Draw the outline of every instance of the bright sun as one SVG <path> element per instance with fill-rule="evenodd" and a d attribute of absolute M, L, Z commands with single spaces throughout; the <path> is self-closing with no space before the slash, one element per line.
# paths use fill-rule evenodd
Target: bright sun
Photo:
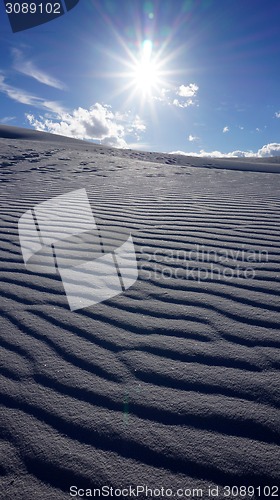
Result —
<path fill-rule="evenodd" d="M 145 40 L 142 45 L 142 48 L 140 61 L 135 62 L 132 74 L 133 82 L 138 90 L 139 90 L 144 94 L 151 94 L 152 90 L 156 87 L 159 82 L 160 75 L 157 63 L 152 58 L 152 42 L 149 40 Z"/>
<path fill-rule="evenodd" d="M 164 51 L 166 50 L 167 42 L 160 47 L 162 48 L 156 50 L 151 39 L 138 40 L 138 48 L 137 55 L 119 36 L 119 40 L 123 48 L 126 53 L 126 57 L 122 57 L 112 54 L 115 60 L 119 62 L 121 68 L 120 72 L 109 74 L 113 77 L 116 76 L 125 80 L 124 86 L 117 86 L 116 95 L 125 92 L 127 96 L 126 103 L 127 107 L 131 101 L 138 101 L 141 107 L 149 104 L 153 109 L 155 99 L 159 96 L 170 86 L 169 76 L 174 73 L 166 68 L 169 61 L 173 56 L 172 52 L 168 55 L 164 55 Z"/>

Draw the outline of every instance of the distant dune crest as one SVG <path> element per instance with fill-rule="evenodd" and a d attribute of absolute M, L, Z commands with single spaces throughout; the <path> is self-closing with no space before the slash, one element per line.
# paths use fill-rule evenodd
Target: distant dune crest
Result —
<path fill-rule="evenodd" d="M 152 162 L 170 165 L 200 167 L 200 168 L 237 170 L 273 173 L 280 173 L 280 157 L 256 158 L 218 158 L 196 157 L 156 152 L 134 151 L 130 149 L 121 149 L 105 146 L 88 141 L 68 137 L 41 131 L 5 125 L 0 125 L 0 139 L 13 139 L 30 141 L 53 142 L 64 144 L 70 144 L 74 147 L 92 148 L 93 151 L 99 150 L 100 153 L 109 154 L 113 154 L 123 158 L 139 160 L 146 162 Z"/>

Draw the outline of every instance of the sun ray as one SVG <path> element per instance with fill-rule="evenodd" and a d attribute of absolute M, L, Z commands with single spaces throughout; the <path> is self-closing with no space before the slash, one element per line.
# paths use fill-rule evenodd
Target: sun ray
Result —
<path fill-rule="evenodd" d="M 132 69 L 132 82 L 141 93 L 145 95 L 149 94 L 150 95 L 159 82 L 160 76 L 160 70 L 159 66 L 156 61 L 152 56 L 153 45 L 151 40 L 144 40 L 142 44 L 141 51 L 140 59 L 135 65 Z"/>
<path fill-rule="evenodd" d="M 143 30 L 141 26 L 136 25 L 134 31 L 133 36 L 125 36 L 117 29 L 112 21 L 106 17 L 105 21 L 109 24 L 115 37 L 117 42 L 116 47 L 118 46 L 122 50 L 107 51 L 103 53 L 107 60 L 111 59 L 114 61 L 112 65 L 116 69 L 107 73 L 98 74 L 98 76 L 107 77 L 115 80 L 115 91 L 111 95 L 114 99 L 123 94 L 126 96 L 122 106 L 125 108 L 131 106 L 139 112 L 149 108 L 155 118 L 157 99 L 161 100 L 162 92 L 174 88 L 174 77 L 177 80 L 179 74 L 186 73 L 184 68 L 174 69 L 173 62 L 176 60 L 179 50 L 184 48 L 172 47 L 172 39 L 173 33 L 171 29 L 164 39 L 158 37 L 151 29 L 149 36 L 143 36 Z"/>

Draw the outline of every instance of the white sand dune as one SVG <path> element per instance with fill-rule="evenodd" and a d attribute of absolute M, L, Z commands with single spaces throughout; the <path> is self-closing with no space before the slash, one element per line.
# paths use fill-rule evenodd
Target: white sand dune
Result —
<path fill-rule="evenodd" d="M 206 159 L 114 149 L 58 136 L 0 125 L 1 275 L 0 392 L 1 451 L 0 455 L 1 493 L 5 499 L 53 500 L 70 498 L 70 485 L 85 489 L 107 486 L 118 488 L 142 486 L 171 489 L 174 499 L 177 489 L 186 489 L 185 498 L 198 498 L 195 492 L 200 488 L 208 499 L 208 487 L 219 488 L 218 498 L 244 498 L 241 490 L 224 496 L 224 486 L 256 488 L 250 498 L 272 498 L 280 479 L 280 426 L 279 327 L 280 261 L 279 232 L 280 224 L 279 177 L 280 165 L 278 159 Z M 95 305 L 71 313 L 59 274 L 30 271 L 24 267 L 18 233 L 18 220 L 26 211 L 51 198 L 85 187 L 93 213 L 102 228 L 114 228 L 117 246 L 123 231 L 132 232 L 137 257 L 139 277 L 133 286 L 119 295 Z M 150 498 L 143 493 L 137 498 Z M 161 493 L 157 498 L 169 498 Z"/>

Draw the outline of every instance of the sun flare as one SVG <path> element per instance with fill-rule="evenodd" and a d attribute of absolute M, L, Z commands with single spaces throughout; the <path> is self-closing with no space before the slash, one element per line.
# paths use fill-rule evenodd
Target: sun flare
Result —
<path fill-rule="evenodd" d="M 125 57 L 121 57 L 115 53 L 110 54 L 119 64 L 119 70 L 114 73 L 109 73 L 110 77 L 122 79 L 123 84 L 116 86 L 116 96 L 122 93 L 126 93 L 126 108 L 133 102 L 139 104 L 140 108 L 149 106 L 154 110 L 156 100 L 161 98 L 163 91 L 167 91 L 170 86 L 170 79 L 177 72 L 167 67 L 175 56 L 174 52 L 167 52 L 168 39 L 163 43 L 160 46 L 158 42 L 147 38 L 142 40 L 139 34 L 137 42 L 132 46 L 127 43 L 119 35 L 118 39 L 125 53 Z"/>
<path fill-rule="evenodd" d="M 132 72 L 133 82 L 138 90 L 145 94 L 150 94 L 154 88 L 158 85 L 160 78 L 160 74 L 158 65 L 154 59 L 153 61 L 152 52 L 153 46 L 151 40 L 145 40 L 142 45 L 140 60 L 136 62 Z"/>

